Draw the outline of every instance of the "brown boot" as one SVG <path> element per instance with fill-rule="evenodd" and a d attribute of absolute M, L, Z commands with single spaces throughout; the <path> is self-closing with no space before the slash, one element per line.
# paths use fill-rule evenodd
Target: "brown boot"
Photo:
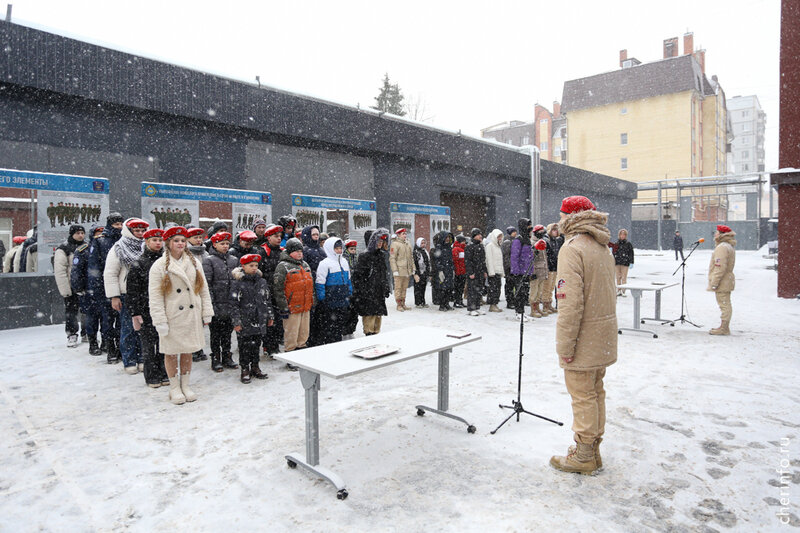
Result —
<path fill-rule="evenodd" d="M 599 446 L 603 439 L 598 437 L 593 444 L 594 453 L 594 457 L 597 465 L 597 469 L 600 470 L 602 467 L 602 459 L 599 450 Z M 577 450 L 576 445 L 571 445 L 568 449 L 568 454 L 574 454 Z"/>
<path fill-rule="evenodd" d="M 543 316 L 548 316 L 552 313 L 549 309 L 549 303 L 542 302 L 541 305 L 541 312 Z"/>
<path fill-rule="evenodd" d="M 268 375 L 266 373 L 262 372 L 259 366 L 259 361 L 255 361 L 250 364 L 250 374 L 253 378 L 260 379 L 268 379 Z"/>
<path fill-rule="evenodd" d="M 539 310 L 539 302 L 535 302 L 531 304 L 531 310 L 530 315 L 531 317 L 540 318 L 543 316 Z"/>
<path fill-rule="evenodd" d="M 721 321 L 721 325 L 717 328 L 714 328 L 709 331 L 709 335 L 730 335 L 729 325 L 730 321 Z"/>
<path fill-rule="evenodd" d="M 409 311 L 413 310 L 413 308 L 406 306 L 405 299 L 403 299 L 402 304 L 404 310 Z"/>
<path fill-rule="evenodd" d="M 397 299 L 396 301 L 397 305 L 397 311 L 403 312 L 405 309 L 401 300 Z"/>
<path fill-rule="evenodd" d="M 578 473 L 586 475 L 592 475 L 598 468 L 593 445 L 581 443 L 576 443 L 575 447 L 575 451 L 564 456 L 552 456 L 550 462 L 551 466 L 562 471 L 572 473 Z"/>
<path fill-rule="evenodd" d="M 490 304 L 489 311 L 492 312 L 502 312 L 502 308 L 501 310 L 497 305 L 493 304 L 491 306 Z"/>

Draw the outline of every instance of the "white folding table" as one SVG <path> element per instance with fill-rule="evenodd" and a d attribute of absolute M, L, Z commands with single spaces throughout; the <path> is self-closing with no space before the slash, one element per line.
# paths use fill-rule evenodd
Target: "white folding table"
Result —
<path fill-rule="evenodd" d="M 338 499 L 345 499 L 348 494 L 344 481 L 335 473 L 319 464 L 319 425 L 318 394 L 322 375 L 338 379 L 398 363 L 433 353 L 438 353 L 438 401 L 436 409 L 422 405 L 415 406 L 420 416 L 427 412 L 438 414 L 464 423 L 469 433 L 475 433 L 475 427 L 464 419 L 447 412 L 449 408 L 449 356 L 454 347 L 480 340 L 481 336 L 471 335 L 461 338 L 448 337 L 447 330 L 423 326 L 418 326 L 296 351 L 274 354 L 276 359 L 299 367 L 300 380 L 305 392 L 305 429 L 306 455 L 295 452 L 286 455 L 287 464 L 292 468 L 299 466 L 324 478 L 336 487 Z M 351 355 L 352 351 L 376 344 L 383 344 L 401 348 L 398 352 L 375 359 L 365 359 Z"/>
<path fill-rule="evenodd" d="M 630 290 L 634 300 L 634 307 L 633 328 L 618 327 L 618 334 L 622 334 L 622 331 L 643 332 L 652 334 L 654 339 L 658 337 L 655 331 L 643 329 L 639 326 L 649 320 L 659 322 L 663 324 L 669 323 L 674 326 L 674 321 L 661 319 L 661 293 L 664 289 L 680 285 L 676 282 L 634 282 L 616 286 L 619 289 L 623 289 Z M 641 299 L 644 291 L 655 291 L 655 318 L 640 318 L 640 311 Z"/>

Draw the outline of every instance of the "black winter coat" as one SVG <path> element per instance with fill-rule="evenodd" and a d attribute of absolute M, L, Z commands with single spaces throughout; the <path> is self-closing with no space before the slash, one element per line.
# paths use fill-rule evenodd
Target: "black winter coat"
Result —
<path fill-rule="evenodd" d="M 103 274 L 105 267 L 107 255 L 113 246 L 121 237 L 121 229 L 117 229 L 110 226 L 106 226 L 102 234 L 91 242 L 89 250 L 88 271 L 88 287 L 96 301 L 104 302 L 106 299 Z"/>
<path fill-rule="evenodd" d="M 413 251 L 413 258 L 417 274 L 421 276 L 426 278 L 431 275 L 430 254 L 418 246 L 415 245 Z M 419 273 L 424 271 L 424 275 Z M 420 268 L 423 266 L 424 264 L 424 268 Z"/>
<path fill-rule="evenodd" d="M 259 254 L 260 256 L 261 249 L 254 246 L 251 246 L 245 250 L 240 244 L 237 237 L 237 242 L 231 245 L 228 253 L 237 260 L 237 265 L 239 264 L 238 262 L 244 255 L 253 254 Z"/>
<path fill-rule="evenodd" d="M 303 253 L 303 258 L 308 264 L 311 269 L 313 278 L 316 280 L 316 274 L 319 263 L 327 257 L 327 255 L 323 248 L 319 245 L 319 241 L 314 241 L 311 236 L 311 232 L 313 228 L 317 228 L 319 231 L 319 226 L 313 225 L 311 226 L 307 226 L 302 230 L 301 239 L 304 246 Z"/>
<path fill-rule="evenodd" d="M 273 248 L 268 245 L 259 247 L 259 250 L 262 257 L 259 267 L 265 280 L 274 280 L 275 269 L 280 262 L 282 249 L 279 245 Z"/>
<path fill-rule="evenodd" d="M 627 240 L 619 240 L 614 253 L 615 263 L 617 265 L 621 265 L 628 266 L 634 263 L 634 250 L 632 244 Z"/>
<path fill-rule="evenodd" d="M 368 251 L 359 255 L 357 264 L 352 276 L 354 291 L 351 303 L 360 316 L 388 316 L 385 300 L 390 294 L 390 288 L 386 260 L 387 252 L 377 248 L 377 242 L 381 235 L 388 234 L 388 232 L 378 230 L 371 235 Z"/>
<path fill-rule="evenodd" d="M 434 248 L 431 253 L 431 279 L 432 287 L 437 290 L 446 291 L 452 290 L 454 285 L 454 268 L 452 252 L 452 244 L 454 240 L 452 233 L 446 231 L 442 231 L 434 236 L 433 240 Z M 438 275 L 443 272 L 443 279 Z"/>
<path fill-rule="evenodd" d="M 553 272 L 557 272 L 558 260 L 558 254 L 564 241 L 564 237 L 560 235 L 554 239 L 547 235 L 544 240 L 547 242 L 548 246 L 546 251 L 547 255 L 547 259 L 548 271 Z"/>
<path fill-rule="evenodd" d="M 510 263 L 511 247 L 513 240 L 507 235 L 505 239 L 501 244 L 501 248 L 503 263 L 504 273 L 507 280 L 511 274 L 510 267 Z"/>
<path fill-rule="evenodd" d="M 247 336 L 264 336 L 269 321 L 274 319 L 273 307 L 269 303 L 271 299 L 269 286 L 258 270 L 255 274 L 245 274 L 241 267 L 237 267 L 232 273 L 233 280 L 231 286 L 230 300 L 231 316 L 234 327 L 239 326 L 243 327 L 238 335 Z"/>
<path fill-rule="evenodd" d="M 149 302 L 149 273 L 152 266 L 163 254 L 163 250 L 154 252 L 145 247 L 141 256 L 131 264 L 127 278 L 127 291 L 126 304 L 129 308 L 131 316 L 142 316 L 143 320 L 143 326 L 152 326 L 152 320 L 150 315 Z"/>
<path fill-rule="evenodd" d="M 478 278 L 482 278 L 484 273 L 487 273 L 485 253 L 485 249 L 482 242 L 473 239 L 471 243 L 465 247 L 465 263 L 466 275 L 469 276 L 474 275 L 476 279 Z"/>
<path fill-rule="evenodd" d="M 682 236 L 676 235 L 675 234 L 673 241 L 673 249 L 676 250 L 683 250 L 684 246 L 683 244 L 683 240 Z"/>
<path fill-rule="evenodd" d="M 224 255 L 212 248 L 208 256 L 203 261 L 203 270 L 209 289 L 212 301 L 215 317 L 220 318 L 231 316 L 230 298 L 232 281 L 231 273 L 239 264 L 238 260 L 229 253 Z"/>

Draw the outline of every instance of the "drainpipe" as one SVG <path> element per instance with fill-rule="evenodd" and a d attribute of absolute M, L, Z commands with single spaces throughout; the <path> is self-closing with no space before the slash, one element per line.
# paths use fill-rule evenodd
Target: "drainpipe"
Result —
<path fill-rule="evenodd" d="M 662 182 L 658 180 L 657 205 L 657 247 L 659 251 L 662 251 L 662 186 Z"/>
<path fill-rule="evenodd" d="M 540 152 L 537 146 L 531 145 L 526 147 L 529 152 L 531 163 L 530 204 L 530 218 L 533 225 L 539 224 L 541 216 L 541 183 L 540 160 Z"/>

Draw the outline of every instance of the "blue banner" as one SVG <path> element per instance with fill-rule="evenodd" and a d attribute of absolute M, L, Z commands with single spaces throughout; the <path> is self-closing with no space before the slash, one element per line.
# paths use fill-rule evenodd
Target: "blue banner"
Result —
<path fill-rule="evenodd" d="M 446 206 L 440 206 L 391 202 L 390 207 L 391 212 L 435 215 L 450 216 L 450 208 Z"/>
<path fill-rule="evenodd" d="M 292 194 L 292 206 L 331 209 L 353 210 L 364 211 L 376 211 L 376 206 L 375 201 L 357 200 L 342 198 L 315 196 Z"/>
<path fill-rule="evenodd" d="M 240 203 L 271 205 L 272 198 L 271 193 L 245 190 L 216 188 L 175 184 L 171 184 L 147 182 L 141 182 L 141 196 L 151 198 L 183 199 L 188 200 Z"/>
<path fill-rule="evenodd" d="M 109 180 L 104 178 L 96 178 L 29 171 L 23 171 L 0 169 L 0 187 L 42 190 L 64 192 L 70 192 L 100 194 L 109 194 Z"/>

